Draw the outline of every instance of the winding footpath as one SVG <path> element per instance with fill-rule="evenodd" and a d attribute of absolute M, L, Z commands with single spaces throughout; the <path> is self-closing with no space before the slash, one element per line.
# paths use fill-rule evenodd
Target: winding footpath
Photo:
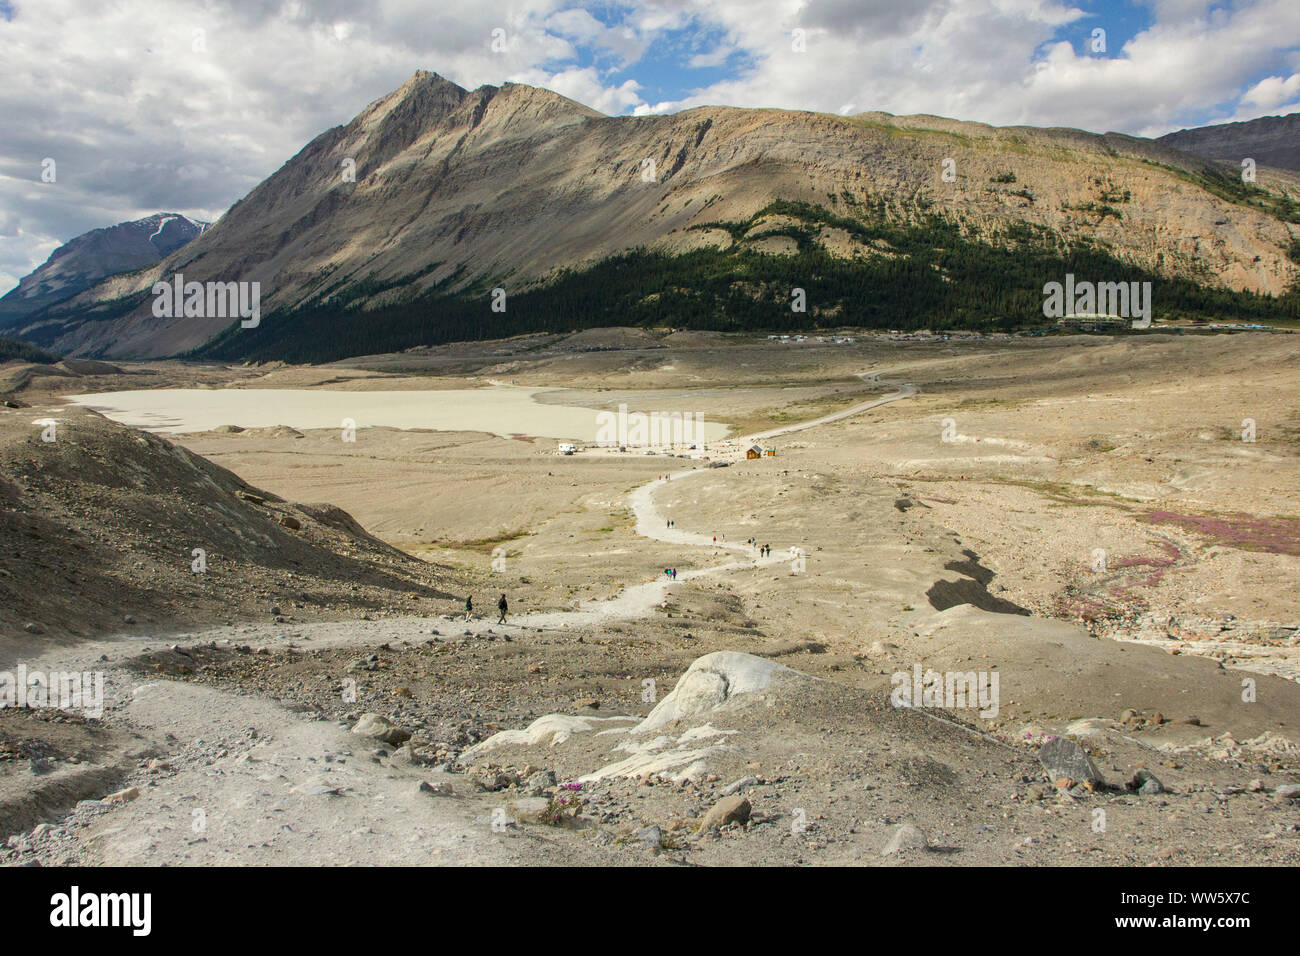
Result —
<path fill-rule="evenodd" d="M 50 831 L 30 839 L 47 862 L 118 865 L 505 865 L 533 861 L 534 846 L 496 834 L 465 800 L 431 797 L 416 787 L 429 774 L 403 773 L 368 756 L 375 745 L 334 722 L 309 719 L 268 698 L 232 693 L 201 684 L 164 680 L 142 682 L 115 664 L 146 651 L 169 647 L 172 639 L 116 639 L 51 650 L 26 664 L 31 669 L 104 672 L 106 719 L 153 739 L 173 741 L 174 750 L 162 772 L 134 771 L 125 784 L 139 788 L 139 798 L 116 805 L 85 801 Z M 629 494 L 638 536 L 670 544 L 732 552 L 735 560 L 679 574 L 679 581 L 789 561 L 788 553 L 762 558 L 747 544 L 717 543 L 702 533 L 668 527 L 655 502 L 656 492 L 668 483 L 715 471 L 694 467 L 642 485 Z M 673 582 L 661 576 L 573 610 L 530 613 L 514 617 L 506 628 L 552 629 L 594 626 L 646 616 L 665 600 Z M 427 640 L 430 619 L 411 618 L 372 622 L 347 621 L 297 626 L 294 639 L 316 648 Z M 893 393 L 814 420 L 733 439 L 738 447 L 848 418 L 918 392 L 906 383 Z M 187 637 L 186 642 L 259 641 L 246 626 L 210 630 Z M 497 627 L 491 620 L 482 619 L 454 625 L 457 630 L 477 635 Z M 269 640 L 286 629 L 279 625 L 264 635 Z M 872 384 L 884 372 L 862 374 Z"/>

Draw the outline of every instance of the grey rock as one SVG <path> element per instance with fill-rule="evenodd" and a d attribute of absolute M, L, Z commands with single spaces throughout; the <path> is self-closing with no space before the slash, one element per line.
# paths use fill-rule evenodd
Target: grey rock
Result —
<path fill-rule="evenodd" d="M 521 823 L 536 824 L 546 824 L 551 822 L 550 815 L 551 801 L 544 797 L 527 797 L 513 801 L 508 804 L 508 809 L 512 816 Z"/>
<path fill-rule="evenodd" d="M 372 713 L 362 714 L 358 722 L 352 729 L 353 734 L 372 738 L 397 746 L 410 739 L 411 733 L 398 725 L 383 715 Z"/>
<path fill-rule="evenodd" d="M 747 787 L 753 786 L 759 784 L 759 777 L 751 775 L 735 781 L 723 788 L 719 793 L 723 796 L 728 796 L 740 792 Z"/>
<path fill-rule="evenodd" d="M 489 771 L 478 776 L 475 781 L 480 788 L 487 792 L 496 792 L 517 785 L 519 779 L 513 774 L 502 771 Z"/>
<path fill-rule="evenodd" d="M 1145 769 L 1138 769 L 1130 783 L 1130 789 L 1134 789 L 1142 795 L 1156 795 L 1166 792 L 1166 789 L 1160 780 L 1152 773 Z"/>
<path fill-rule="evenodd" d="M 557 785 L 557 779 L 553 770 L 545 770 L 534 774 L 528 778 L 527 785 L 531 788 L 544 790 L 553 787 Z"/>
<path fill-rule="evenodd" d="M 635 836 L 639 843 L 651 849 L 658 850 L 662 848 L 663 844 L 663 833 L 661 828 L 657 825 L 651 824 L 636 831 Z"/>
<path fill-rule="evenodd" d="M 925 851 L 929 849 L 929 842 L 923 830 L 911 824 L 902 824 L 895 831 L 882 851 L 882 856 L 889 856 L 912 850 Z"/>
<path fill-rule="evenodd" d="M 1084 749 L 1079 744 L 1062 737 L 1058 737 L 1044 743 L 1039 750 L 1039 761 L 1048 772 L 1049 779 L 1054 781 L 1063 778 L 1068 778 L 1076 782 L 1096 785 L 1104 783 L 1104 778 Z"/>

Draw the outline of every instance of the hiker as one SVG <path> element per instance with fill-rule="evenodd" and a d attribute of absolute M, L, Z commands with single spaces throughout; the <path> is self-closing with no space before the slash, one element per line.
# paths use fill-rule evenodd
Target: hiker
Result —
<path fill-rule="evenodd" d="M 677 576 L 677 571 L 675 568 L 671 569 L 671 577 L 674 581 L 675 580 Z"/>
<path fill-rule="evenodd" d="M 500 596 L 497 606 L 500 613 L 498 624 L 506 624 L 506 616 L 508 609 L 508 605 L 505 593 Z"/>
<path fill-rule="evenodd" d="M 465 602 L 465 620 L 468 621 L 471 619 L 473 610 L 472 599 L 472 595 L 467 595 Z"/>

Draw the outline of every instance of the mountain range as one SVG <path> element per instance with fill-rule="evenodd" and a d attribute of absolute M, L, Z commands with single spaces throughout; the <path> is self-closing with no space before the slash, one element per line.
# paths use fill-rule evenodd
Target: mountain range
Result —
<path fill-rule="evenodd" d="M 607 116 L 548 90 L 513 83 L 467 90 L 433 73 L 421 72 L 347 123 L 319 135 L 194 240 L 130 274 L 107 277 L 41 309 L 0 315 L 0 329 L 64 354 L 118 357 L 196 356 L 314 361 L 454 340 L 608 325 L 667 324 L 721 329 L 798 328 L 835 326 L 1011 328 L 1042 321 L 1042 286 L 1070 271 L 1104 281 L 1157 280 L 1156 316 L 1267 318 L 1300 314 L 1294 293 L 1300 271 L 1300 174 L 1261 163 L 1257 183 L 1243 183 L 1235 163 L 1203 158 L 1159 140 L 1058 128 L 997 127 L 936 117 L 705 107 L 664 116 Z M 258 282 L 263 317 L 252 329 L 225 315 L 157 317 L 151 289 L 180 273 L 186 282 Z M 807 309 L 791 307 L 801 289 Z"/>
<path fill-rule="evenodd" d="M 0 299 L 0 326 L 11 325 L 25 317 L 71 298 L 106 278 L 132 272 L 153 265 L 199 236 L 210 224 L 175 213 L 158 213 L 147 217 L 84 233 L 54 250 L 47 260 Z"/>

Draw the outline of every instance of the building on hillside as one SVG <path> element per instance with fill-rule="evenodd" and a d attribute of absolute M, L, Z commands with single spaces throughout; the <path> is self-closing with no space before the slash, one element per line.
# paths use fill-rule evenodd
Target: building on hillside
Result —
<path fill-rule="evenodd" d="M 753 445 L 746 451 L 746 460 L 753 460 L 761 458 L 763 453 L 762 449 L 758 445 Z"/>
<path fill-rule="evenodd" d="M 1122 316 L 1093 313 L 1074 313 L 1063 316 L 1059 319 L 1059 327 L 1065 330 L 1102 332 L 1109 331 L 1120 331 L 1128 328 L 1130 320 Z"/>

